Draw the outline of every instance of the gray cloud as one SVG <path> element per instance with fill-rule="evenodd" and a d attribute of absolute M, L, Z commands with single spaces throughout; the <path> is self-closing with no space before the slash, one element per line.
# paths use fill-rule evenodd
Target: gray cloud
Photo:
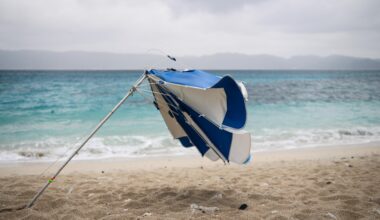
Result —
<path fill-rule="evenodd" d="M 380 5 L 380 1 L 372 0 L 348 0 L 344 1 L 318 0 L 303 1 L 299 0 L 258 0 L 254 1 L 240 0 L 236 1 L 220 0 L 201 1 L 171 0 L 152 1 L 146 0 L 137 1 L 127 0 L 33 0 L 0 0 L 0 49 L 39 49 L 63 51 L 72 50 L 142 53 L 151 48 L 158 48 L 179 55 L 200 55 L 224 52 L 237 52 L 249 54 L 271 54 L 283 56 L 302 54 L 314 54 L 318 55 L 341 54 L 355 56 L 380 57 L 380 14 L 376 12 Z"/>

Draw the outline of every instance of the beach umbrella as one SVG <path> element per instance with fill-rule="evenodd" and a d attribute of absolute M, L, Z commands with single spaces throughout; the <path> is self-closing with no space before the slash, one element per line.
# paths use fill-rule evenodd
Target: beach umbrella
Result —
<path fill-rule="evenodd" d="M 172 69 L 167 71 L 153 70 L 146 71 L 146 73 L 154 99 L 154 104 L 161 114 L 170 132 L 174 138 L 179 140 L 184 147 L 196 147 L 203 157 L 205 156 L 212 160 L 216 160 L 220 159 L 224 162 L 234 162 L 240 164 L 247 163 L 250 159 L 250 153 L 251 143 L 250 134 L 242 129 L 245 125 L 247 118 L 247 114 L 245 102 L 247 98 L 247 92 L 243 84 L 237 82 L 229 75 L 221 77 L 199 70 L 193 70 L 177 71 Z"/>
<path fill-rule="evenodd" d="M 149 82 L 150 90 L 154 98 L 153 103 L 160 112 L 172 136 L 176 139 L 185 147 L 196 147 L 202 156 L 205 156 L 214 161 L 220 159 L 225 163 L 234 162 L 240 164 L 247 163 L 250 159 L 250 153 L 251 143 L 250 134 L 243 129 L 247 119 L 247 113 L 245 103 L 247 99 L 247 92 L 243 84 L 234 80 L 231 76 L 220 77 L 200 70 L 190 70 L 178 71 L 174 69 L 170 69 L 163 71 L 153 69 L 145 71 L 123 98 L 119 102 L 100 122 L 88 136 L 58 169 L 55 173 L 35 195 L 25 207 L 32 207 L 35 202 L 55 179 L 64 168 L 95 134 L 122 104 L 134 93 L 140 89 L 139 86 L 146 80 Z M 171 60 L 176 61 L 175 57 L 167 56 Z"/>

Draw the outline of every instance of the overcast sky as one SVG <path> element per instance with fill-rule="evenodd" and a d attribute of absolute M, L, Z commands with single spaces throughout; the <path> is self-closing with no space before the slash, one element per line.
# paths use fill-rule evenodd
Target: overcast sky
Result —
<path fill-rule="evenodd" d="M 253 54 L 269 54 L 287 57 L 297 55 L 327 55 L 336 54 L 365 57 L 380 58 L 380 0 L 374 0 L 208 0 L 158 0 L 154 1 L 136 0 L 0 0 L 0 49 L 36 49 L 60 51 L 76 50 L 127 53 L 143 53 L 152 48 L 157 48 L 175 55 L 203 55 L 223 52 Z"/>

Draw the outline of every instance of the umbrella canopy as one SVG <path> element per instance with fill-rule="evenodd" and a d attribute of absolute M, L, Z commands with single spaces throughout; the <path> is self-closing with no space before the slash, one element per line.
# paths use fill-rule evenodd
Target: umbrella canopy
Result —
<path fill-rule="evenodd" d="M 231 76 L 220 77 L 200 70 L 192 70 L 180 71 L 170 70 L 164 71 L 154 70 L 150 70 L 146 73 L 150 84 L 151 90 L 155 100 L 154 104 L 160 112 L 169 130 L 174 138 L 179 140 L 184 147 L 190 147 L 195 146 L 201 154 L 214 161 L 220 158 L 225 162 L 233 162 L 241 164 L 248 162 L 250 159 L 251 142 L 250 133 L 243 130 L 247 119 L 247 114 L 245 102 L 247 98 L 247 92 L 243 84 L 234 80 Z"/>

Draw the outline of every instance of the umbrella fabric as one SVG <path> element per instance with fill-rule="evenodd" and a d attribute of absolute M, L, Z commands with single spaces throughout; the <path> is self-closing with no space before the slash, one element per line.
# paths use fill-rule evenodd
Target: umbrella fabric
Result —
<path fill-rule="evenodd" d="M 169 130 L 174 138 L 179 140 L 184 147 L 190 147 L 195 146 L 202 155 L 214 160 L 221 158 L 224 162 L 247 163 L 250 159 L 251 139 L 249 133 L 243 130 L 247 117 L 245 102 L 247 92 L 243 84 L 235 81 L 231 76 L 220 77 L 200 70 L 178 71 L 168 71 L 150 70 L 147 73 L 153 95 L 155 99 L 154 104 L 160 112 Z"/>

